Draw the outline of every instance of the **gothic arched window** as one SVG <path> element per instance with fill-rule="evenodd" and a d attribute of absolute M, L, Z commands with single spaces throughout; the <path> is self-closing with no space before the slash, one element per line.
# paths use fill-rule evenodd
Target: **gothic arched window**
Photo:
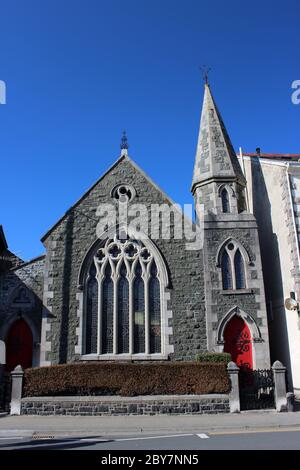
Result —
<path fill-rule="evenodd" d="M 245 266 L 244 259 L 238 244 L 235 241 L 231 240 L 224 247 L 221 254 L 221 262 L 222 278 L 223 290 L 234 290 L 245 289 L 246 285 Z"/>
<path fill-rule="evenodd" d="M 135 273 L 136 277 L 134 283 L 134 353 L 145 353 L 145 304 L 144 281 L 142 278 L 142 270 L 139 260 L 135 269 Z"/>
<path fill-rule="evenodd" d="M 118 283 L 118 316 L 117 320 L 118 330 L 118 353 L 129 353 L 129 288 L 128 281 L 126 277 L 127 273 L 126 267 L 124 262 L 123 262 L 120 269 L 120 277 Z"/>
<path fill-rule="evenodd" d="M 149 285 L 149 305 L 150 327 L 150 353 L 156 353 L 160 352 L 161 346 L 161 333 L 160 310 L 160 285 L 159 281 L 157 277 L 157 268 L 154 262 L 151 267 L 151 275 Z"/>
<path fill-rule="evenodd" d="M 111 267 L 109 263 L 108 263 L 105 270 L 104 278 L 102 286 L 102 342 L 102 350 L 104 354 L 113 353 L 113 283 L 111 277 Z"/>
<path fill-rule="evenodd" d="M 99 249 L 92 258 L 85 283 L 85 343 L 85 354 L 108 355 L 112 356 L 141 354 L 149 356 L 162 353 L 161 334 L 162 320 L 161 278 L 154 255 L 138 240 L 119 240 L 115 238 L 107 240 L 104 246 Z"/>
<path fill-rule="evenodd" d="M 226 188 L 223 188 L 221 192 L 222 208 L 223 213 L 227 213 L 230 212 L 229 197 L 229 196 L 228 192 Z"/>
<path fill-rule="evenodd" d="M 94 264 L 92 264 L 89 273 L 87 283 L 87 304 L 86 308 L 87 312 L 86 317 L 86 353 L 97 353 L 97 338 L 98 316 L 98 283 L 96 277 L 96 268 Z"/>

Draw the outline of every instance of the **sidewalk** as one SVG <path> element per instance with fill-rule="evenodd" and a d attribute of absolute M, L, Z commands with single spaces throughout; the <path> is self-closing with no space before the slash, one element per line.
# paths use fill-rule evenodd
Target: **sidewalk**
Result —
<path fill-rule="evenodd" d="M 243 412 L 239 414 L 234 414 L 174 416 L 163 415 L 151 416 L 101 416 L 97 417 L 89 416 L 0 416 L 0 436 L 29 436 L 36 433 L 54 436 L 102 436 L 148 434 L 155 435 L 172 433 L 201 432 L 233 432 L 293 429 L 300 428 L 300 412 L 280 413 L 273 411 Z"/>

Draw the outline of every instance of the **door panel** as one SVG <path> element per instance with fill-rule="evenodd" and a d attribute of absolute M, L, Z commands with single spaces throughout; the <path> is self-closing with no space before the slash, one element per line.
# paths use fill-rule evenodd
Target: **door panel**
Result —
<path fill-rule="evenodd" d="M 243 319 L 235 315 L 228 323 L 225 329 L 224 334 L 225 345 L 224 346 L 224 352 L 230 353 L 233 361 L 240 367 L 251 369 L 253 369 L 252 344 L 252 340 L 250 331 L 247 325 L 243 320 Z"/>
<path fill-rule="evenodd" d="M 6 347 L 6 368 L 10 371 L 14 369 L 17 365 L 21 365 L 23 369 L 31 367 L 32 363 L 33 343 L 33 338 L 32 333 L 30 328 L 27 324 L 23 319 L 20 319 L 15 321 L 11 327 L 7 336 Z"/>

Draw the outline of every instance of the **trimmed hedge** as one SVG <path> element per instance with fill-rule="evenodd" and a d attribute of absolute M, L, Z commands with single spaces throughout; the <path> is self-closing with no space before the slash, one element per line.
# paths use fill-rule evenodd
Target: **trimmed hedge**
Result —
<path fill-rule="evenodd" d="M 25 370 L 23 396 L 27 397 L 36 396 L 55 396 L 94 395 L 98 396 L 111 395 L 131 396 L 146 395 L 195 394 L 228 393 L 230 389 L 229 379 L 225 363 L 174 362 L 168 363 L 134 364 L 94 362 L 92 363 L 79 363 L 27 369 Z"/>
<path fill-rule="evenodd" d="M 198 362 L 211 362 L 215 363 L 224 362 L 227 364 L 231 361 L 231 357 L 230 353 L 212 353 L 208 352 L 204 353 L 197 354 L 194 359 Z"/>

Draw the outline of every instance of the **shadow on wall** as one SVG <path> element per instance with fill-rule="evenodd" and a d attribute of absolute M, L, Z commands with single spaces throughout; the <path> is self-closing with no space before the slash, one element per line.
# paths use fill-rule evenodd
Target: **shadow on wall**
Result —
<path fill-rule="evenodd" d="M 273 231 L 271 211 L 271 206 L 259 158 L 254 156 L 251 161 L 253 209 L 258 225 L 258 231 L 260 243 L 263 274 L 267 306 L 271 361 L 280 360 L 287 367 L 288 373 L 288 389 L 292 392 L 293 386 L 287 329 L 284 302 L 284 295 L 277 235 Z"/>

